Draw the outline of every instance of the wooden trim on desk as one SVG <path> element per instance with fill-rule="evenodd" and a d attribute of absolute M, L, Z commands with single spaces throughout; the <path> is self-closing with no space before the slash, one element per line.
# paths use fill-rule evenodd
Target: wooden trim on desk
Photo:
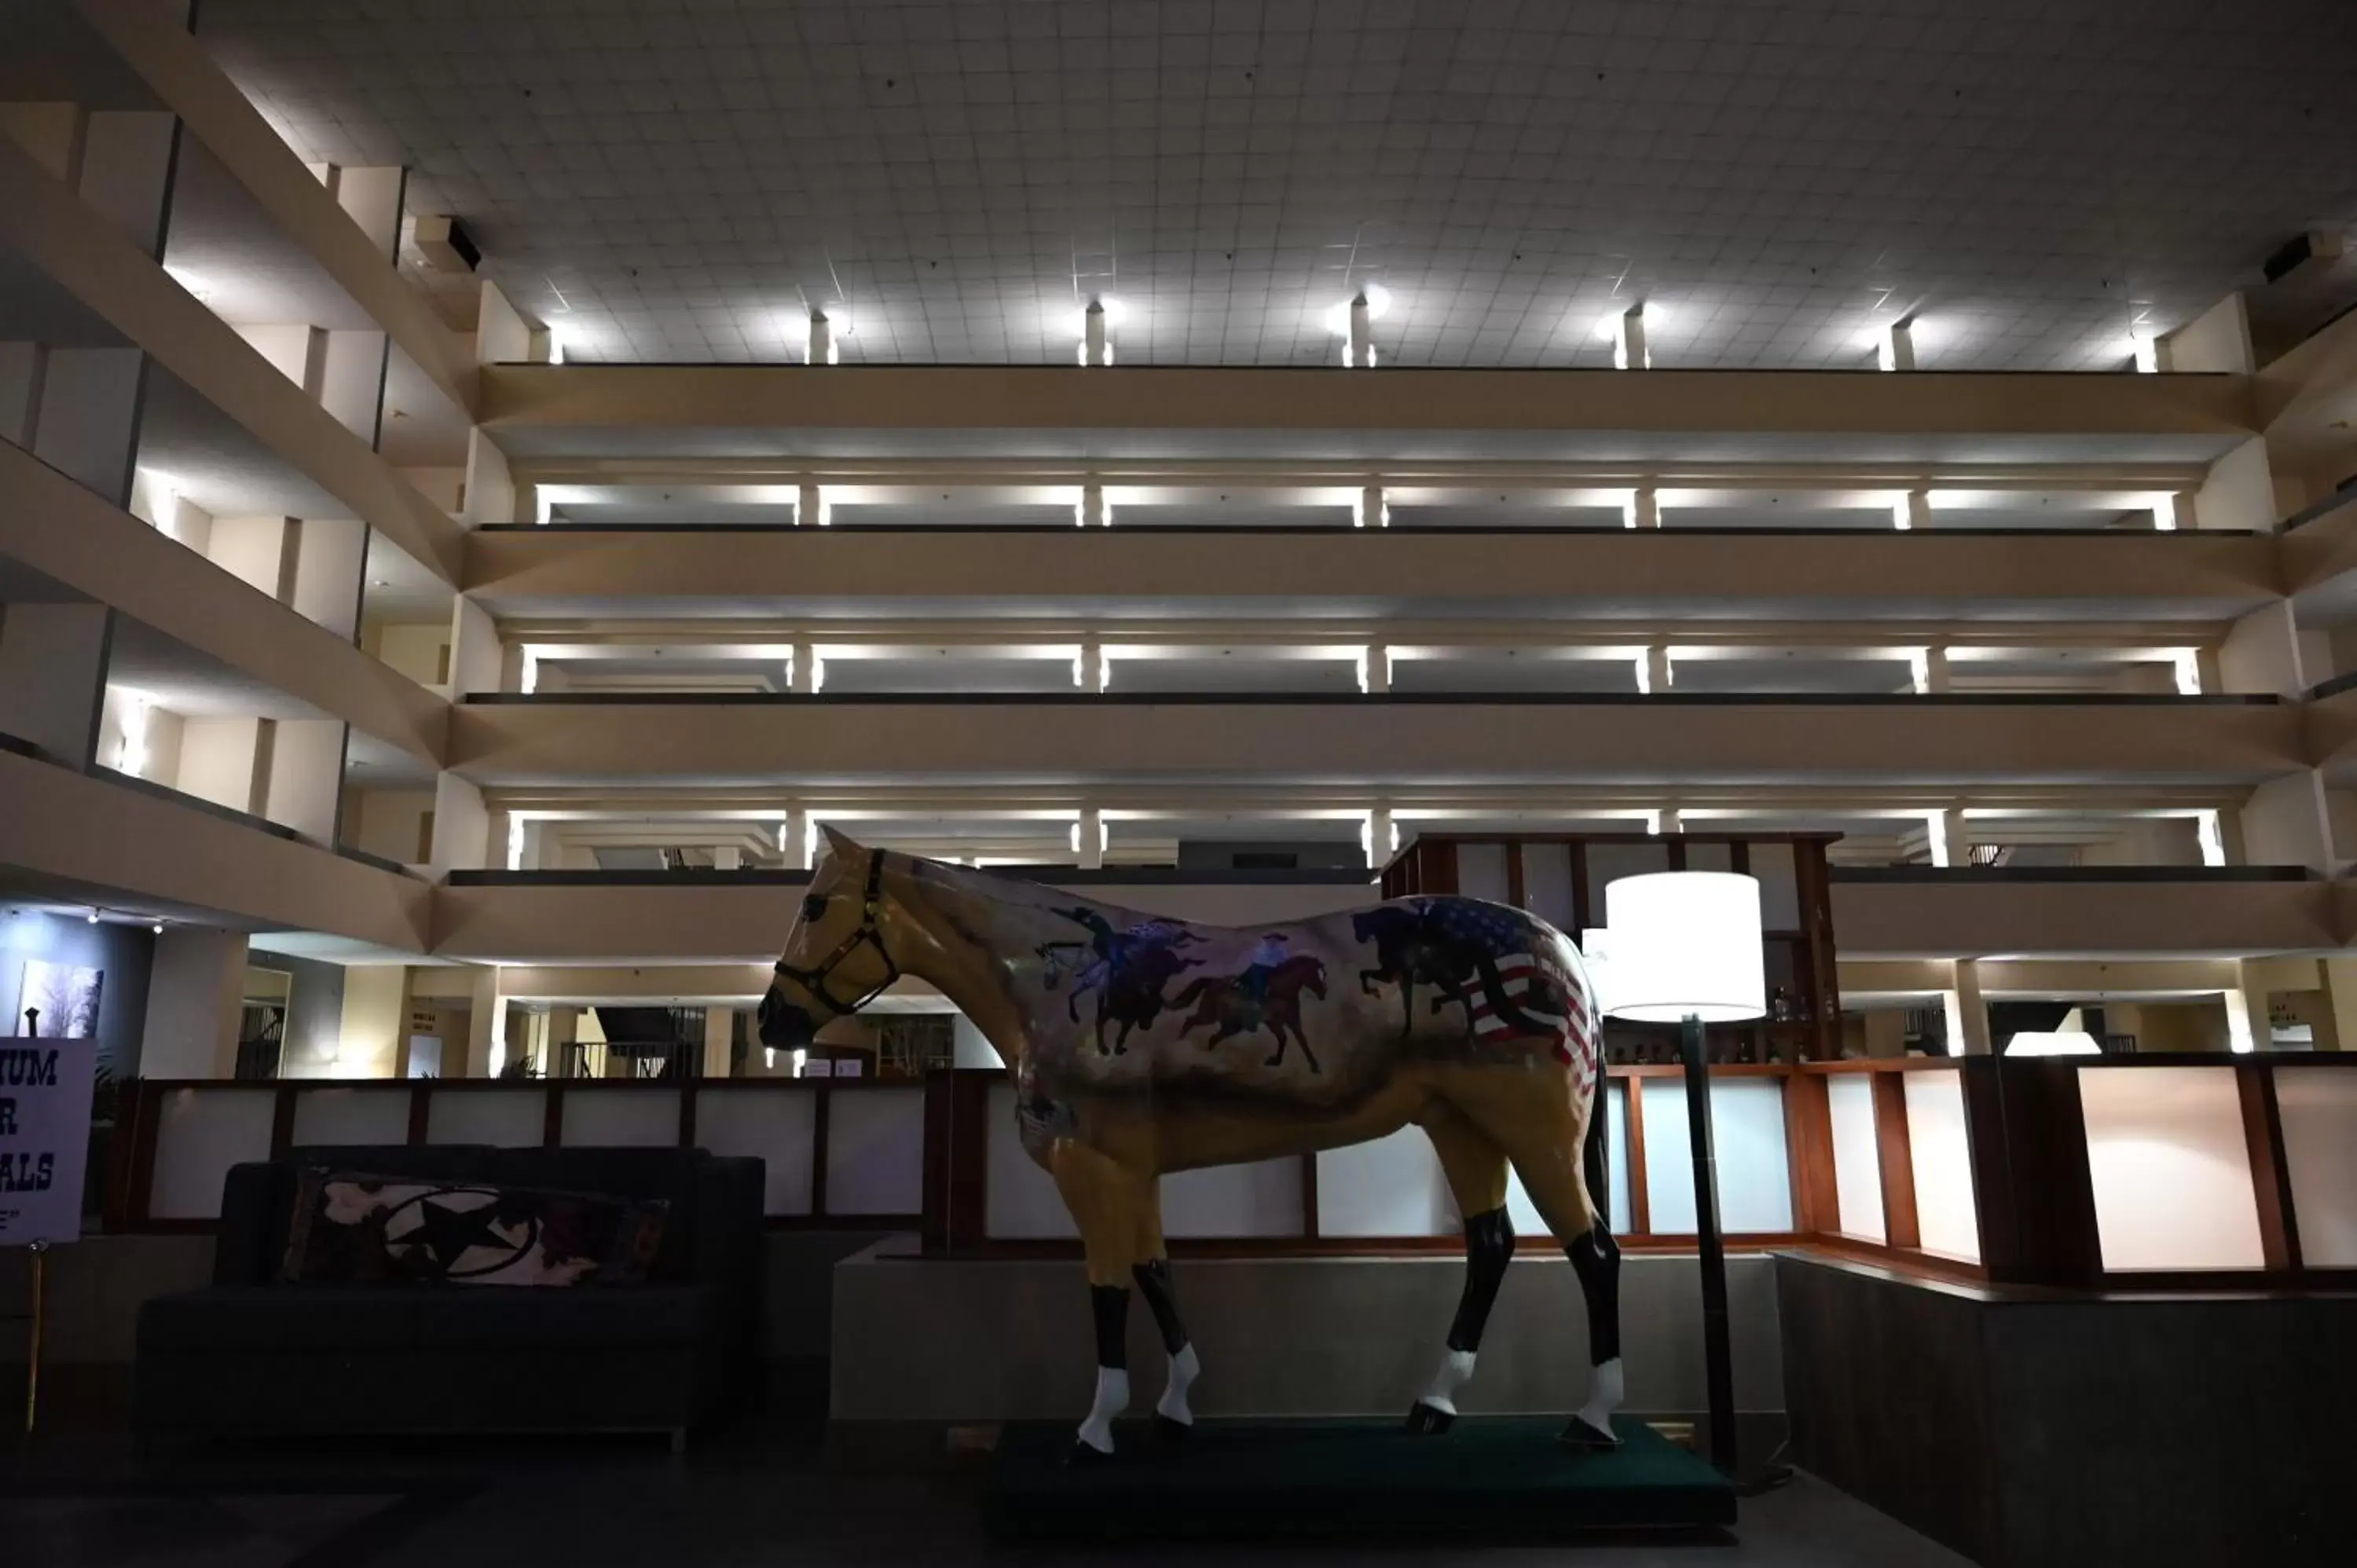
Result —
<path fill-rule="evenodd" d="M 2234 1065 L 2265 1264 L 2270 1272 L 2298 1272 L 2303 1268 L 2296 1210 L 2286 1154 L 2275 1075 L 2267 1063 L 2247 1058 Z"/>
<path fill-rule="evenodd" d="M 1785 1087 L 1787 1154 L 1792 1189 L 1792 1207 L 1795 1227 L 1804 1232 L 1833 1232 L 1838 1226 L 1838 1194 L 1830 1118 L 1829 1084 L 1824 1076 L 1795 1074 Z"/>
<path fill-rule="evenodd" d="M 1631 1076 L 1626 1079 L 1626 1123 L 1628 1131 L 1629 1201 L 1631 1234 L 1624 1241 L 1651 1233 L 1650 1197 L 1646 1165 L 1646 1142 L 1641 1077 Z"/>
<path fill-rule="evenodd" d="M 1869 1079 L 1876 1128 L 1878 1175 L 1887 1245 L 1899 1251 L 1920 1251 L 1921 1238 L 1911 1155 L 1911 1138 L 1905 1098 L 1905 1084 L 1900 1077 L 1885 1074 Z"/>

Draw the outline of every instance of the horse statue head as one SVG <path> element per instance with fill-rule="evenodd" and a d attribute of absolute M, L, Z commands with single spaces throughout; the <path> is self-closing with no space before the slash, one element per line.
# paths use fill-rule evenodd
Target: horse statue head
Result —
<path fill-rule="evenodd" d="M 758 1031 L 765 1047 L 787 1049 L 808 1047 L 823 1024 L 856 1014 L 909 972 L 903 961 L 931 943 L 924 930 L 884 886 L 885 857 L 830 827 L 822 827 L 830 851 L 812 879 L 757 1015 Z"/>

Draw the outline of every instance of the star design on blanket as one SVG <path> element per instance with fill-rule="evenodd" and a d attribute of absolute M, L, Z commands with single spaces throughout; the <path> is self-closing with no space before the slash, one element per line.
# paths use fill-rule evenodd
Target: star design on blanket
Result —
<path fill-rule="evenodd" d="M 522 1241 L 500 1226 L 501 1207 L 497 1194 L 462 1188 L 420 1197 L 409 1206 L 398 1236 L 387 1234 L 387 1250 L 397 1254 L 422 1252 L 431 1264 L 431 1273 L 446 1277 L 455 1273 L 477 1273 L 505 1265 L 531 1247 L 533 1227 L 526 1222 Z M 479 1254 L 472 1268 L 459 1269 L 471 1252 Z"/>

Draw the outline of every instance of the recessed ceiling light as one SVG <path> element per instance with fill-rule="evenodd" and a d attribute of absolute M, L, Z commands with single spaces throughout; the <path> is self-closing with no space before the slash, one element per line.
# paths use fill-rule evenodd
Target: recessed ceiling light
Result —
<path fill-rule="evenodd" d="M 165 932 L 165 923 L 159 920 L 153 923 L 151 929 L 154 934 L 160 935 Z"/>

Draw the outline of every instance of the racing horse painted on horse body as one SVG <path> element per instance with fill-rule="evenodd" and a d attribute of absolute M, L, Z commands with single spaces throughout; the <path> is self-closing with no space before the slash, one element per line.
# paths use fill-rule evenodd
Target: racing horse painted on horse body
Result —
<path fill-rule="evenodd" d="M 1516 1241 L 1506 1207 L 1510 1167 L 1571 1260 L 1586 1298 L 1592 1376 L 1588 1398 L 1563 1434 L 1574 1445 L 1608 1446 L 1620 1395 L 1617 1248 L 1593 1194 L 1587 1135 L 1600 1089 L 1598 1012 L 1579 952 L 1561 932 L 1521 910 L 1464 897 L 1415 897 L 1288 925 L 1224 929 L 1073 900 L 1071 894 L 1017 878 L 866 848 L 829 829 L 830 854 L 814 876 L 759 1012 L 763 1044 L 784 1049 L 808 1044 L 821 1023 L 856 1012 L 905 974 L 932 983 L 989 1038 L 1014 1075 L 1021 1145 L 1052 1177 L 1082 1237 L 1097 1347 L 1097 1392 L 1073 1452 L 1078 1460 L 1113 1453 L 1112 1422 L 1129 1403 L 1124 1334 L 1132 1286 L 1145 1296 L 1170 1358 L 1157 1427 L 1174 1436 L 1193 1423 L 1189 1394 L 1201 1365 L 1176 1308 L 1161 1222 L 1157 1177 L 1190 1168 L 1268 1159 L 1368 1142 L 1414 1122 L 1429 1136 L 1464 1224 L 1469 1269 L 1439 1368 L 1407 1418 L 1416 1431 L 1446 1431 Z"/>

